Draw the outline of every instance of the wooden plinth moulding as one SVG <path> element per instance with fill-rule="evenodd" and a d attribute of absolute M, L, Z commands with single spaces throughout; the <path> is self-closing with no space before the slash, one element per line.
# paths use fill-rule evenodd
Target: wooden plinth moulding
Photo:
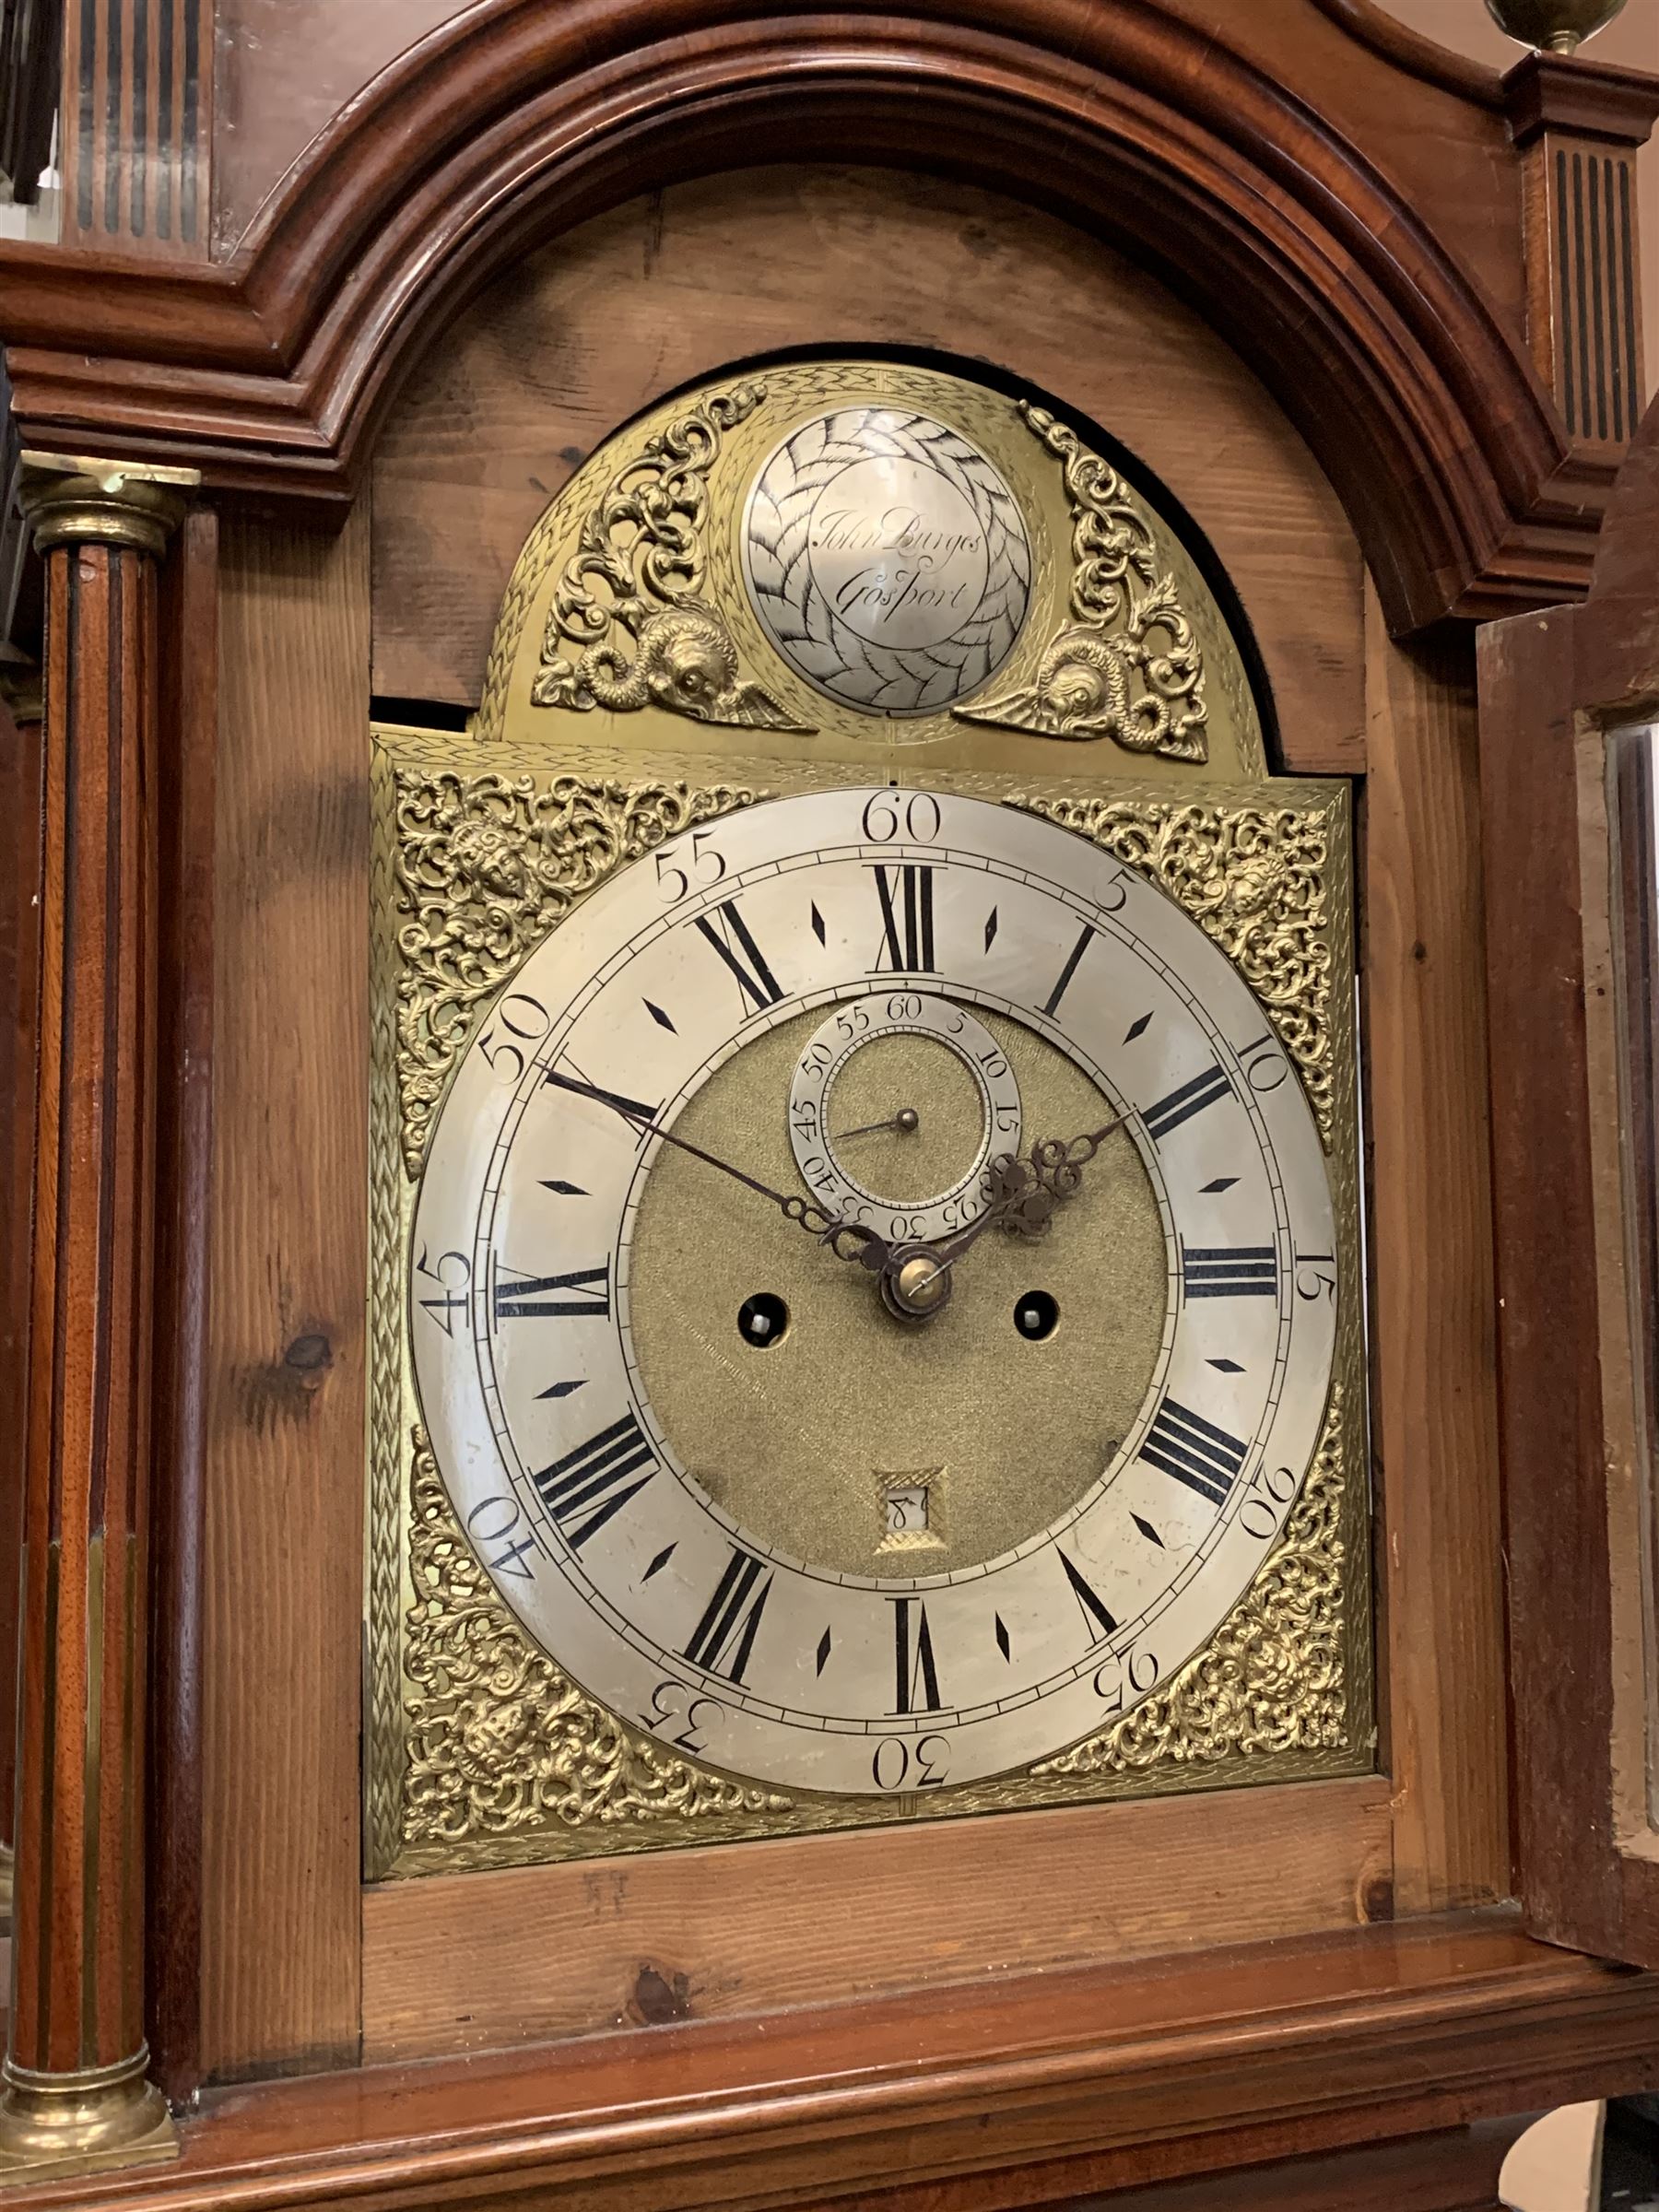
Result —
<path fill-rule="evenodd" d="M 74 2172 L 175 2153 L 177 2141 L 161 2095 L 149 2084 L 143 2026 L 143 1779 L 146 1571 L 156 1050 L 158 638 L 157 560 L 179 518 L 192 473 L 26 455 L 22 503 L 47 570 L 41 817 L 41 960 L 29 1355 L 27 1367 L 12 2001 L 0 2099 L 0 2179 Z"/>

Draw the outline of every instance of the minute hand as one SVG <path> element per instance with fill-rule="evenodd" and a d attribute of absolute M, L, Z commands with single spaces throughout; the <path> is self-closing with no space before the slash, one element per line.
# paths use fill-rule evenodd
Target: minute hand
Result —
<path fill-rule="evenodd" d="M 546 1081 L 571 1094 L 606 1105 L 630 1124 L 705 1162 L 778 1206 L 787 1218 L 821 1240 L 843 1225 L 811 1200 L 778 1192 L 747 1171 L 661 1126 L 642 1105 L 606 1089 L 548 1069 Z"/>

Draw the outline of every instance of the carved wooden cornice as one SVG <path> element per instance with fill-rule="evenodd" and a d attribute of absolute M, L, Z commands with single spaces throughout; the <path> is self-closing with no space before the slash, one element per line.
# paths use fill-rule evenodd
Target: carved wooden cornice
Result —
<path fill-rule="evenodd" d="M 1646 142 L 1659 110 L 1659 79 L 1646 71 L 1535 52 L 1519 60 L 1500 79 L 1504 111 L 1515 146 L 1524 147 L 1545 130 L 1567 131 L 1584 138 L 1633 147 Z"/>
<path fill-rule="evenodd" d="M 1378 0 L 1314 0 L 1315 5 L 1351 37 L 1407 75 L 1478 106 L 1499 111 L 1504 107 L 1503 79 L 1498 69 L 1455 52 L 1403 21 Z"/>
<path fill-rule="evenodd" d="M 0 324 L 27 441 L 198 465 L 208 487 L 331 503 L 348 498 L 379 412 L 405 368 L 492 275 L 572 224 L 640 192 L 704 172 L 778 159 L 861 160 L 936 168 L 1031 197 L 1123 243 L 1171 278 L 1262 375 L 1319 456 L 1354 518 L 1395 629 L 1570 598 L 1584 589 L 1610 468 L 1575 456 L 1522 344 L 1384 173 L 1286 87 L 1157 0 L 913 0 L 904 11 L 855 0 L 832 12 L 703 0 L 494 0 L 418 42 L 318 138 L 228 264 L 187 268 L 14 244 L 0 251 Z"/>

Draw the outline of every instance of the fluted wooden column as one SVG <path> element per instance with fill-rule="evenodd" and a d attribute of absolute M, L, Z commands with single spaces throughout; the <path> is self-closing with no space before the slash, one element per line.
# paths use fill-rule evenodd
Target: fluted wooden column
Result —
<path fill-rule="evenodd" d="M 22 1450 L 25 1417 L 33 1142 L 33 1080 L 35 1018 L 39 982 L 40 684 L 38 671 L 0 666 L 0 1099 L 10 1102 L 10 1114 L 0 1118 L 0 1713 L 8 1724 L 0 1727 L 0 1909 L 9 1928 L 12 1896 L 12 1840 L 15 1811 L 15 1732 L 9 1724 L 17 1707 L 18 1607 L 22 1504 Z"/>
<path fill-rule="evenodd" d="M 162 2099 L 147 2082 L 143 2024 L 143 1774 L 156 1023 L 157 567 L 193 472 L 130 471 L 118 465 L 26 454 L 23 505 L 46 563 L 40 991 L 25 1453 L 12 2000 L 0 2111 L 0 2169 L 41 2162 L 65 2173 L 172 2153 L 176 2143 Z"/>

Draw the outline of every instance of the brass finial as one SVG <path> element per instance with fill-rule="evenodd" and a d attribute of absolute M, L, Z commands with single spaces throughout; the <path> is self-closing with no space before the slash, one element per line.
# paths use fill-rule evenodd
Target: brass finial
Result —
<path fill-rule="evenodd" d="M 1568 55 L 1573 54 L 1584 40 L 1594 35 L 1621 12 L 1626 0 L 1487 0 L 1488 10 L 1501 31 L 1512 39 L 1535 49 Z"/>

